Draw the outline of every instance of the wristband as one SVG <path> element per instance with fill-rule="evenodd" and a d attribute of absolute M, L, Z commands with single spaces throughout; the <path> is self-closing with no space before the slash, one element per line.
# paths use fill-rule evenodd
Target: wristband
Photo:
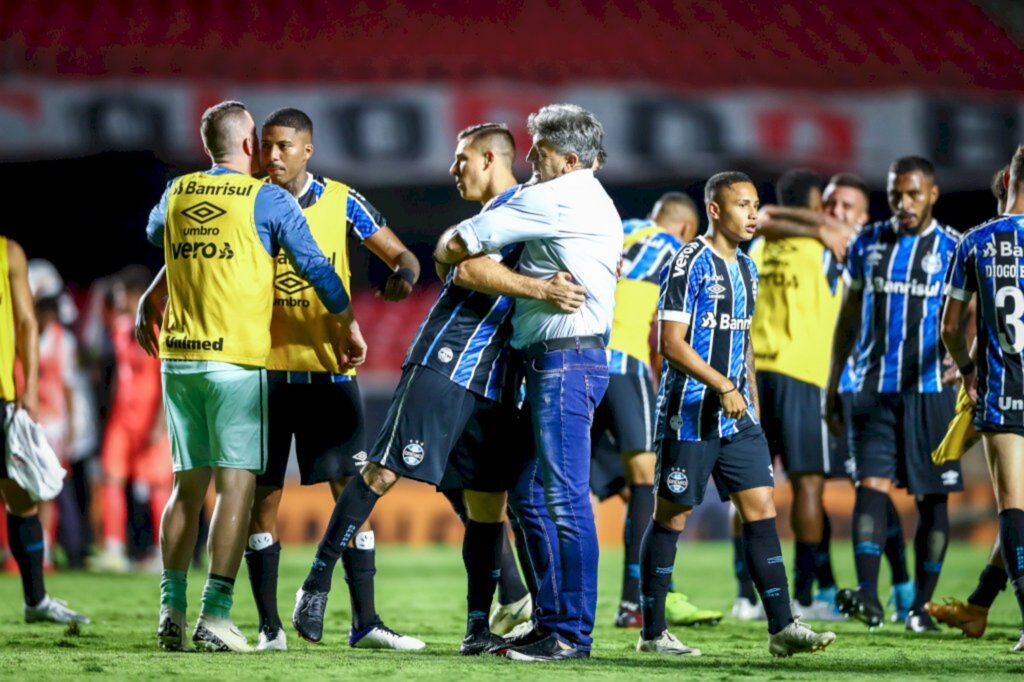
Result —
<path fill-rule="evenodd" d="M 395 276 L 409 284 L 410 286 L 414 286 L 416 281 L 416 276 L 412 269 L 404 267 L 400 267 L 392 274 Z"/>
<path fill-rule="evenodd" d="M 971 362 L 966 368 L 962 368 L 958 367 L 959 373 L 960 371 L 961 376 L 965 376 L 968 374 L 972 373 L 976 370 L 976 366 L 974 362 Z"/>
<path fill-rule="evenodd" d="M 734 384 L 732 388 L 724 392 L 719 393 L 720 396 L 724 396 L 728 394 L 738 390 L 738 387 Z"/>

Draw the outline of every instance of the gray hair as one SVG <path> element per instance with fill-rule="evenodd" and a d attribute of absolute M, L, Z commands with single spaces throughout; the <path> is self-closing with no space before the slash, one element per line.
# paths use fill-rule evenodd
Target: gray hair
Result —
<path fill-rule="evenodd" d="M 576 153 L 583 168 L 591 168 L 603 150 L 603 126 L 592 113 L 576 105 L 570 104 L 550 104 L 529 115 L 527 123 L 528 131 L 532 137 L 545 140 L 560 154 Z"/>

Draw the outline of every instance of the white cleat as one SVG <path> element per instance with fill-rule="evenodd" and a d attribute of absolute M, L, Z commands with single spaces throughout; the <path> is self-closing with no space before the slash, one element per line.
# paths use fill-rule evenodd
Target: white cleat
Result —
<path fill-rule="evenodd" d="M 218 618 L 203 614 L 199 618 L 196 624 L 192 639 L 197 650 L 209 652 L 231 652 L 246 653 L 254 651 L 249 645 L 246 638 L 236 626 L 228 619 Z"/>
<path fill-rule="evenodd" d="M 1024 652 L 1024 632 L 1022 632 L 1020 639 L 1015 646 L 1011 648 L 1011 652 L 1015 653 L 1019 653 Z"/>
<path fill-rule="evenodd" d="M 131 566 L 130 562 L 126 554 L 122 551 L 104 550 L 88 560 L 87 565 L 90 571 L 105 573 L 116 573 L 121 574 L 130 572 Z"/>
<path fill-rule="evenodd" d="M 776 657 L 788 657 L 794 654 L 818 651 L 824 649 L 836 640 L 836 633 L 830 632 L 816 633 L 797 619 L 778 632 L 769 636 L 769 652 Z"/>
<path fill-rule="evenodd" d="M 846 616 L 835 610 L 832 603 L 822 600 L 814 599 L 811 604 L 807 606 L 800 604 L 797 600 L 793 600 L 791 604 L 791 608 L 794 615 L 800 617 L 805 620 L 814 621 L 839 622 L 846 620 Z"/>
<path fill-rule="evenodd" d="M 533 608 L 531 595 L 527 594 L 521 599 L 506 605 L 499 604 L 494 607 L 489 619 L 489 628 L 492 633 L 500 636 L 504 636 L 520 624 L 529 621 L 532 615 Z"/>
<path fill-rule="evenodd" d="M 639 638 L 636 649 L 638 653 L 652 653 L 677 656 L 701 656 L 701 650 L 689 647 L 679 640 L 667 630 L 664 630 L 658 638 L 651 640 L 644 640 L 642 634 Z"/>
<path fill-rule="evenodd" d="M 187 647 L 186 633 L 187 629 L 186 614 L 177 609 L 170 606 L 161 606 L 158 630 L 158 644 L 160 648 L 169 651 L 184 651 Z"/>
<path fill-rule="evenodd" d="M 256 651 L 285 651 L 288 649 L 285 632 L 283 628 L 279 628 L 275 633 L 271 633 L 265 630 L 260 630 Z"/>
<path fill-rule="evenodd" d="M 380 622 L 361 631 L 349 630 L 349 645 L 354 648 L 375 649 L 387 649 L 403 651 L 415 651 L 424 649 L 426 645 L 423 641 L 413 637 L 397 633 Z"/>
<path fill-rule="evenodd" d="M 533 631 L 534 625 L 532 620 L 528 620 L 517 625 L 503 637 L 507 639 L 514 639 L 523 636 Z"/>
<path fill-rule="evenodd" d="M 731 616 L 737 620 L 744 621 L 765 620 L 766 616 L 763 606 L 760 602 L 754 602 L 744 597 L 738 597 L 733 606 L 731 612 Z"/>
<path fill-rule="evenodd" d="M 45 622 L 51 622 L 63 624 L 74 622 L 85 624 L 91 623 L 91 619 L 87 616 L 76 612 L 68 608 L 66 601 L 46 595 L 40 603 L 35 606 L 24 605 L 24 615 L 26 623 Z"/>

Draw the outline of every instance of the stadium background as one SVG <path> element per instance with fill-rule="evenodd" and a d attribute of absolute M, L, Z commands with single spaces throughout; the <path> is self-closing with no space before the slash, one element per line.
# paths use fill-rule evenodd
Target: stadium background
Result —
<path fill-rule="evenodd" d="M 624 218 L 643 215 L 662 191 L 683 189 L 698 199 L 704 178 L 718 169 L 737 168 L 752 173 L 769 201 L 775 177 L 795 165 L 827 173 L 852 169 L 873 186 L 872 218 L 887 216 L 883 183 L 888 163 L 897 156 L 916 152 L 935 160 L 943 193 L 935 215 L 962 230 L 994 213 L 987 180 L 1007 160 L 1024 129 L 1024 7 L 1018 2 L 950 0 L 916 3 L 863 0 L 820 3 L 813 0 L 693 2 L 474 3 L 463 0 L 425 5 L 376 1 L 253 5 L 236 0 L 44 2 L 0 4 L 0 184 L 4 189 L 3 232 L 21 241 L 30 257 L 52 260 L 80 301 L 92 282 L 133 262 L 159 268 L 162 254 L 144 241 L 144 219 L 170 177 L 207 165 L 196 133 L 202 109 L 226 97 L 245 100 L 257 121 L 279 106 L 299 106 L 314 118 L 316 151 L 310 169 L 348 182 L 364 193 L 423 262 L 425 275 L 413 299 L 393 306 L 372 296 L 385 271 L 364 249 L 352 248 L 356 310 L 372 348 L 362 379 L 374 434 L 409 340 L 436 291 L 428 251 L 440 230 L 478 210 L 460 199 L 447 173 L 456 131 L 479 120 L 507 121 L 519 134 L 521 159 L 528 145 L 523 128 L 526 114 L 551 101 L 573 101 L 594 110 L 606 126 L 609 161 L 601 175 Z M 442 498 L 420 484 L 386 498 L 373 518 L 380 541 L 454 541 L 462 531 Z M 991 491 L 980 456 L 967 458 L 968 492 L 952 499 L 955 534 L 986 543 L 993 535 Z M 287 542 L 313 539 L 329 513 L 328 492 L 291 489 L 285 495 L 281 533 Z M 833 483 L 827 504 L 834 519 L 848 518 L 853 502 L 849 485 Z M 620 541 L 621 506 L 604 505 L 600 521 L 603 542 Z M 726 532 L 722 508 L 712 502 L 698 533 L 715 538 Z M 789 486 L 779 485 L 780 515 L 785 518 Z M 900 497 L 909 531 L 912 502 Z"/>

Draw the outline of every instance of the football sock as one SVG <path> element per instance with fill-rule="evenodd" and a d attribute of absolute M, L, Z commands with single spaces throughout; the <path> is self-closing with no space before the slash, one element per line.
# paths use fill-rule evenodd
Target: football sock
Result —
<path fill-rule="evenodd" d="M 319 545 L 309 573 L 303 584 L 303 589 L 307 591 L 329 592 L 331 587 L 333 571 L 343 549 L 369 517 L 376 503 L 380 498 L 365 482 L 362 476 L 354 476 L 344 488 L 338 498 L 324 535 Z"/>
<path fill-rule="evenodd" d="M 915 556 L 915 598 L 911 608 L 916 611 L 923 610 L 925 603 L 931 600 L 940 574 L 949 540 L 948 497 L 944 495 L 926 495 L 918 503 L 919 521 L 914 540 Z"/>
<path fill-rule="evenodd" d="M 643 618 L 642 637 L 648 640 L 658 638 L 667 628 L 665 609 L 666 596 L 671 583 L 680 532 L 665 527 L 656 521 L 651 521 L 641 543 L 641 570 L 640 601 Z"/>
<path fill-rule="evenodd" d="M 492 523 L 478 522 L 470 519 L 466 522 L 462 553 L 464 563 L 467 574 L 467 602 L 468 608 L 467 635 L 486 630 L 488 626 L 488 614 L 500 573 L 500 562 L 502 539 L 505 529 L 504 522 Z"/>
<path fill-rule="evenodd" d="M 187 571 L 168 569 L 163 569 L 160 586 L 161 594 L 161 606 L 168 606 L 174 608 L 183 613 L 187 613 Z"/>
<path fill-rule="evenodd" d="M 810 543 L 797 540 L 795 544 L 794 589 L 794 597 L 802 606 L 810 606 L 813 600 L 813 586 L 816 575 L 816 550 L 820 547 L 820 543 Z"/>
<path fill-rule="evenodd" d="M 899 515 L 891 498 L 889 498 L 886 520 L 886 536 L 884 552 L 891 568 L 892 580 L 893 585 L 904 583 L 910 580 L 906 558 L 905 542 Z"/>
<path fill-rule="evenodd" d="M 819 589 L 825 589 L 832 588 L 836 585 L 832 566 L 830 550 L 831 532 L 831 524 L 827 513 L 823 511 L 823 526 L 822 539 L 815 552 L 816 577 Z"/>
<path fill-rule="evenodd" d="M 775 518 L 743 523 L 743 536 L 747 560 L 751 576 L 760 595 L 768 621 L 769 634 L 774 634 L 786 627 L 793 619 L 787 585 L 787 578 L 777 531 Z"/>
<path fill-rule="evenodd" d="M 746 556 L 744 539 L 742 535 L 732 537 L 734 557 L 734 571 L 738 588 L 738 596 L 746 599 L 755 604 L 758 598 L 756 590 L 750 574 Z"/>
<path fill-rule="evenodd" d="M 624 565 L 621 601 L 639 603 L 640 589 L 640 560 L 641 544 L 647 528 L 651 524 L 654 508 L 654 485 L 630 485 L 630 498 L 627 507 L 627 516 L 624 526 Z"/>
<path fill-rule="evenodd" d="M 1024 622 L 1024 509 L 1006 509 L 999 513 L 999 532 L 1003 558 L 1021 613 Z"/>
<path fill-rule="evenodd" d="M 989 565 L 980 573 L 978 584 L 974 591 L 967 599 L 968 603 L 984 608 L 990 608 L 999 592 L 1005 590 L 1008 578 L 1007 572 L 1003 568 Z"/>
<path fill-rule="evenodd" d="M 19 568 L 25 604 L 29 606 L 37 606 L 46 596 L 43 574 L 44 540 L 42 527 L 38 516 L 21 517 L 8 512 L 7 517 L 8 540 L 11 552 Z"/>
<path fill-rule="evenodd" d="M 854 505 L 853 530 L 854 554 L 859 594 L 879 607 L 877 588 L 882 548 L 885 535 L 887 506 L 890 497 L 886 494 L 863 486 L 858 486 Z"/>
<path fill-rule="evenodd" d="M 501 535 L 500 560 L 500 575 L 498 583 L 498 599 L 500 604 L 505 605 L 516 602 L 524 598 L 529 593 L 520 575 L 516 557 L 509 539 L 508 531 L 504 526 Z"/>
<path fill-rule="evenodd" d="M 355 540 L 355 547 L 348 546 L 343 550 L 342 559 L 345 577 L 349 590 L 353 630 L 360 631 L 375 624 L 379 621 L 375 606 L 375 538 L 372 531 L 357 533 Z"/>
<path fill-rule="evenodd" d="M 258 612 L 260 630 L 265 629 L 274 633 L 283 628 L 278 612 L 277 601 L 277 591 L 281 546 L 279 542 L 274 542 L 268 546 L 266 542 L 272 540 L 270 532 L 251 535 L 244 555 L 248 570 L 250 584 Z"/>
<path fill-rule="evenodd" d="M 211 573 L 208 577 L 201 597 L 201 613 L 210 616 L 226 619 L 230 618 L 230 613 L 233 603 L 233 592 L 235 579 Z"/>

